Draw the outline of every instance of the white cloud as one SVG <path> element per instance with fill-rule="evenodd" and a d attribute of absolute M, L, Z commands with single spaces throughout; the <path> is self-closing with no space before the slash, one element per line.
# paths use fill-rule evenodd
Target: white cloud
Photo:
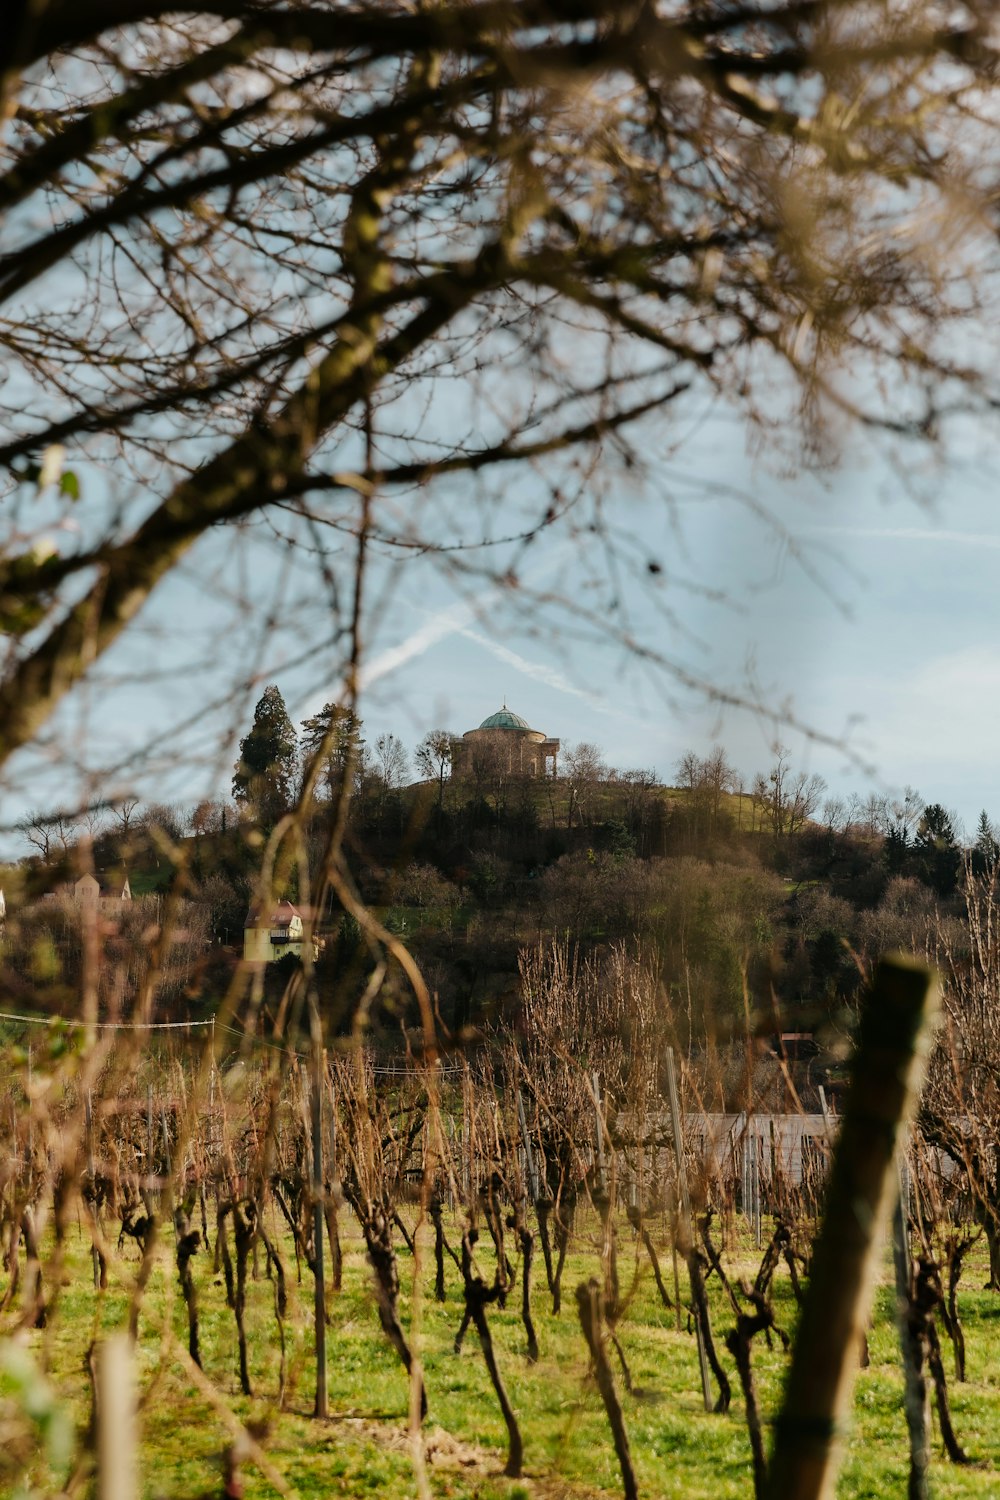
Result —
<path fill-rule="evenodd" d="M 979 802 L 989 787 L 996 785 L 997 746 L 1000 741 L 1000 647 L 974 645 L 932 656 L 893 681 L 870 677 L 865 684 L 865 730 L 883 773 L 894 781 L 911 781 L 935 800 L 962 802 L 964 814 L 969 815 L 970 782 L 977 784 Z"/>

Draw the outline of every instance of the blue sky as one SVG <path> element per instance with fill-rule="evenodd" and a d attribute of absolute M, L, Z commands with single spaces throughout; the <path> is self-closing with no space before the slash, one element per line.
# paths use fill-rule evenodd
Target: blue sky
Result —
<path fill-rule="evenodd" d="M 915 786 L 925 798 L 953 807 L 971 830 L 982 807 L 1000 819 L 995 747 L 1000 719 L 1000 616 L 995 606 L 1000 559 L 993 458 L 985 433 L 957 432 L 946 460 L 855 448 L 838 469 L 823 476 L 776 477 L 765 460 L 748 457 L 746 438 L 730 426 L 712 424 L 682 452 L 684 483 L 669 479 L 673 507 L 622 497 L 621 507 L 650 550 L 725 597 L 721 601 L 684 591 L 674 604 L 677 625 L 666 629 L 645 596 L 632 600 L 636 634 L 718 688 L 757 699 L 757 713 L 706 703 L 616 645 L 575 644 L 540 618 L 533 631 L 491 628 L 488 606 L 479 619 L 401 588 L 381 676 L 370 685 L 367 718 L 370 728 L 394 728 L 409 744 L 434 723 L 460 730 L 472 727 L 504 700 L 533 724 L 567 742 L 593 740 L 614 766 L 652 766 L 668 781 L 682 752 L 720 742 L 747 775 L 766 767 L 775 738 L 790 746 L 797 763 L 825 776 L 833 793 Z M 542 583 L 567 567 L 557 540 L 537 564 Z M 788 725 L 788 716 L 815 732 L 816 738 Z"/>
<path fill-rule="evenodd" d="M 451 577 L 428 563 L 378 564 L 371 582 L 363 712 L 369 738 L 392 729 L 410 750 L 430 727 L 468 730 L 503 703 L 565 744 L 591 740 L 615 767 L 652 767 L 668 782 L 680 755 L 721 742 L 744 774 L 766 768 L 776 738 L 790 747 L 796 764 L 824 775 L 834 793 L 915 786 L 927 801 L 943 801 L 972 829 L 982 806 L 1000 819 L 995 747 L 1000 723 L 1000 617 L 996 607 L 1000 530 L 995 514 L 995 455 L 983 432 L 964 430 L 941 461 L 855 446 L 825 475 L 795 474 L 790 464 L 752 454 L 743 429 L 714 415 L 664 458 L 656 449 L 642 485 L 617 474 L 607 480 L 605 506 L 639 565 L 619 589 L 618 629 L 634 636 L 639 655 L 532 594 L 608 608 L 595 582 L 600 545 L 584 530 L 552 530 L 519 562 L 519 590 Z M 237 537 L 217 533 L 152 600 L 127 645 L 116 650 L 59 714 L 46 744 L 12 764 L 0 810 L 9 824 L 28 806 L 52 806 L 133 789 L 150 800 L 194 801 L 227 790 L 236 747 L 264 682 L 278 681 L 297 719 L 338 694 L 342 651 L 327 598 L 291 551 L 277 548 L 267 527 L 248 527 Z M 665 656 L 708 685 L 757 702 L 757 711 L 726 708 L 682 686 L 641 652 Z M 333 573 L 347 576 L 347 553 L 327 559 Z M 646 575 L 645 556 L 662 564 L 664 574 Z"/>

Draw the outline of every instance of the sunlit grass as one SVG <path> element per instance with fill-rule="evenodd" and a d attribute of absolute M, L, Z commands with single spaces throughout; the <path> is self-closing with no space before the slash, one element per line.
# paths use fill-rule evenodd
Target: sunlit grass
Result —
<path fill-rule="evenodd" d="M 285 1247 L 290 1296 L 287 1332 L 288 1379 L 284 1409 L 278 1409 L 278 1344 L 271 1285 L 260 1253 L 258 1278 L 248 1286 L 247 1320 L 253 1397 L 240 1393 L 235 1323 L 209 1252 L 195 1257 L 204 1368 L 221 1402 L 260 1431 L 270 1461 L 300 1495 L 418 1495 L 406 1434 L 408 1391 L 403 1370 L 380 1331 L 361 1242 L 344 1216 L 346 1260 L 344 1290 L 332 1300 L 327 1354 L 331 1420 L 313 1420 L 312 1283 L 306 1268 L 299 1286 L 290 1245 Z M 704 1413 L 694 1340 L 661 1303 L 642 1259 L 620 1332 L 636 1390 L 622 1397 L 641 1492 L 674 1500 L 735 1500 L 752 1494 L 749 1444 L 735 1371 L 722 1343 L 731 1318 L 714 1277 L 710 1283 L 717 1343 L 735 1392 L 728 1416 Z M 527 1364 L 518 1294 L 489 1314 L 504 1379 L 523 1428 L 529 1491 L 620 1494 L 620 1476 L 604 1412 L 588 1374 L 573 1292 L 578 1283 L 599 1270 L 597 1256 L 584 1232 L 566 1264 L 562 1316 L 552 1317 L 541 1257 L 537 1255 L 533 1302 L 541 1355 L 538 1365 Z M 220 1454 L 230 1436 L 218 1411 L 196 1387 L 170 1339 L 186 1347 L 186 1317 L 167 1247 L 146 1290 L 136 1362 L 142 1398 L 142 1484 L 147 1500 L 186 1500 L 220 1493 Z M 472 1329 L 459 1356 L 451 1348 L 462 1310 L 458 1272 L 448 1261 L 448 1301 L 435 1303 L 428 1232 L 419 1339 L 429 1396 L 430 1482 L 435 1495 L 482 1500 L 525 1493 L 501 1476 L 506 1450 L 505 1430 Z M 961 1470 L 945 1463 L 935 1442 L 933 1493 L 948 1500 L 1000 1492 L 1000 1375 L 996 1359 L 1000 1298 L 981 1290 L 984 1266 L 970 1258 L 962 1301 L 968 1348 L 969 1381 L 951 1387 L 956 1428 L 977 1467 Z M 871 1366 L 860 1372 L 839 1494 L 846 1497 L 902 1495 L 906 1482 L 906 1438 L 891 1288 L 881 1287 L 870 1337 Z M 28 1338 L 81 1433 L 90 1415 L 86 1352 L 94 1336 L 127 1320 L 127 1284 L 138 1264 L 127 1253 L 103 1295 L 94 1291 L 86 1243 L 74 1234 L 67 1276 L 50 1327 Z M 760 1338 L 755 1342 L 755 1369 L 764 1411 L 774 1415 L 788 1356 Z M 779 1276 L 775 1286 L 778 1321 L 789 1327 L 795 1308 L 787 1280 Z M 626 1230 L 619 1255 L 623 1292 L 632 1284 L 635 1245 Z M 410 1322 L 413 1261 L 400 1250 L 404 1324 Z M 759 1258 L 743 1239 L 729 1254 L 736 1269 L 752 1275 Z M 245 1474 L 247 1500 L 274 1494 L 271 1485 L 248 1463 Z M 44 1493 L 51 1488 L 41 1460 L 26 1477 Z"/>

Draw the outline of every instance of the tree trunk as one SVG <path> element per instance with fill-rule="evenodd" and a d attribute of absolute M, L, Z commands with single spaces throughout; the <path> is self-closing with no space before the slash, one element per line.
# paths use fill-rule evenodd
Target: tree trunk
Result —
<path fill-rule="evenodd" d="M 593 1278 L 577 1287 L 576 1296 L 581 1327 L 590 1352 L 599 1391 L 607 1413 L 622 1474 L 625 1500 L 637 1500 L 638 1488 L 621 1406 L 615 1387 L 612 1370 L 606 1352 L 600 1299 L 601 1295 L 599 1283 Z"/>

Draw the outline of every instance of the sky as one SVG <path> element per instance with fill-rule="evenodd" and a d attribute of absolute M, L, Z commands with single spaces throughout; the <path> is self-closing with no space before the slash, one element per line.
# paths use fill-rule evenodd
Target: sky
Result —
<path fill-rule="evenodd" d="M 789 746 L 796 764 L 825 776 L 833 794 L 916 786 L 924 798 L 953 808 L 971 831 L 982 808 L 1000 819 L 996 747 L 1000 734 L 1000 611 L 996 608 L 1000 537 L 991 465 L 974 451 L 978 435 L 968 435 L 968 458 L 923 475 L 927 492 L 913 496 L 913 475 L 904 480 L 883 457 L 824 476 L 778 479 L 737 449 L 722 463 L 717 445 L 684 456 L 688 472 L 717 488 L 683 503 L 680 528 L 690 571 L 726 597 L 723 602 L 688 594 L 676 607 L 680 624 L 664 642 L 659 622 L 636 600 L 637 634 L 670 651 L 680 642 L 684 662 L 708 682 L 757 700 L 757 712 L 702 701 L 614 647 L 578 649 L 543 630 L 527 640 L 491 630 L 489 619 L 434 611 L 415 597 L 400 601 L 399 639 L 385 656 L 385 676 L 373 684 L 369 720 L 412 740 L 434 722 L 464 731 L 505 702 L 533 725 L 567 742 L 592 741 L 615 767 L 652 767 L 669 783 L 682 753 L 724 744 L 733 763 L 748 776 L 767 767 L 776 740 Z M 663 556 L 678 523 L 646 510 L 637 520 L 655 555 Z M 766 526 L 747 504 L 767 505 L 773 522 Z"/>
<path fill-rule="evenodd" d="M 361 706 L 368 739 L 393 731 L 410 751 L 430 728 L 472 729 L 503 703 L 564 745 L 591 741 L 615 768 L 651 768 L 669 785 L 681 755 L 720 743 L 747 778 L 768 767 L 775 742 L 788 746 L 795 766 L 824 776 L 833 795 L 910 787 L 955 811 L 971 834 L 981 808 L 1000 821 L 995 745 L 1000 737 L 1000 613 L 996 606 L 1000 532 L 994 495 L 997 451 L 983 430 L 957 431 L 942 462 L 917 454 L 904 463 L 883 447 L 854 445 L 824 474 L 807 474 L 752 448 L 745 429 L 716 413 L 652 469 L 652 482 L 634 491 L 612 479 L 607 503 L 640 566 L 622 582 L 612 625 L 637 643 L 637 651 L 532 596 L 586 602 L 594 586 L 596 539 L 555 529 L 535 545 L 519 571 L 520 589 L 464 582 L 427 566 L 376 567 L 369 598 L 370 624 Z M 278 682 L 297 720 L 339 695 L 342 652 L 324 595 L 307 591 L 294 556 L 251 528 L 237 546 L 219 532 L 154 598 L 126 646 L 115 651 L 58 716 L 46 744 L 13 762 L 0 803 L 0 816 L 10 828 L 28 807 L 75 806 L 94 796 L 135 791 L 147 800 L 186 803 L 228 791 L 237 745 L 266 681 Z M 700 694 L 650 658 L 659 655 L 710 689 Z M 26 851 L 10 831 L 0 845 L 9 855 Z M 717 701 L 713 692 L 753 704 L 741 709 Z M 646 572 L 646 554 L 663 572 Z M 594 596 L 601 616 L 607 592 Z"/>

